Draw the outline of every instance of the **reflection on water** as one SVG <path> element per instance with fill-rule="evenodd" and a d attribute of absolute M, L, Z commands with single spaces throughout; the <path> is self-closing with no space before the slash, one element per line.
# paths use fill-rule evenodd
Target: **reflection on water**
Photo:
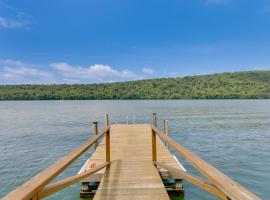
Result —
<path fill-rule="evenodd" d="M 112 123 L 126 123 L 128 115 L 130 123 L 135 119 L 137 123 L 151 123 L 151 113 L 157 112 L 160 129 L 163 119 L 168 119 L 170 129 L 169 133 L 171 137 L 219 169 L 257 194 L 264 199 L 269 199 L 270 193 L 268 187 L 270 181 L 270 100 L 172 100 L 168 101 L 18 101 L 0 102 L 0 196 L 2 196 L 51 164 L 74 148 L 78 146 L 91 136 L 91 122 L 98 120 L 103 127 L 104 113 L 109 113 Z M 186 199 L 214 199 L 216 198 L 185 182 Z M 48 199 L 79 199 L 79 183 L 56 194 Z M 62 174 L 60 178 L 76 173 L 91 153 L 90 151 L 84 155 Z M 186 162 L 182 161 L 189 172 L 196 173 Z"/>

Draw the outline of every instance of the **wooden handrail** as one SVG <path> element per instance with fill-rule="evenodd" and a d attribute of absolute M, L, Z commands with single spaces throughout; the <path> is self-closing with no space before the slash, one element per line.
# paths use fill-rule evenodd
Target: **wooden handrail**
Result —
<path fill-rule="evenodd" d="M 110 164 L 110 162 L 106 162 L 106 163 L 99 165 L 96 167 L 92 169 L 86 171 L 80 174 L 77 174 L 73 176 L 57 182 L 49 184 L 45 188 L 41 190 L 39 197 L 42 198 L 46 197 L 59 191 L 67 187 L 84 179 L 88 177 L 98 171 L 102 169 Z"/>
<path fill-rule="evenodd" d="M 157 128 L 157 127 L 152 125 L 152 130 L 171 145 L 176 151 L 196 169 L 202 174 L 214 185 L 227 195 L 230 199 L 235 200 L 261 200 L 260 198 L 230 178 L 214 167 L 203 160 L 193 153 L 188 150 L 184 147 L 176 142 L 162 131 Z"/>
<path fill-rule="evenodd" d="M 99 139 L 106 133 L 109 133 L 110 127 L 106 127 L 104 130 L 97 135 L 90 139 L 78 148 L 74 150 L 66 156 L 61 159 L 54 164 L 50 166 L 40 173 L 16 189 L 5 196 L 2 200 L 22 200 L 39 199 L 39 192 L 51 181 L 65 169 L 98 140 Z"/>
<path fill-rule="evenodd" d="M 16 189 L 5 196 L 2 200 L 38 200 L 56 192 L 87 177 L 110 164 L 110 128 L 108 125 L 104 130 L 64 157 Z M 181 178 L 217 196 L 223 200 L 229 199 L 234 200 L 261 200 L 259 197 L 252 193 L 242 186 L 234 181 L 217 169 L 191 152 L 181 145 L 176 142 L 162 131 L 155 126 L 151 125 L 152 137 L 152 156 L 153 162 L 161 167 L 170 171 Z M 98 141 L 98 140 L 106 134 L 106 163 L 100 165 L 95 168 L 54 183 L 48 184 L 90 147 Z M 157 144 L 156 144 L 157 135 L 174 148 L 186 160 L 203 175 L 207 178 L 207 181 L 201 179 L 197 177 L 172 167 L 157 162 Z M 156 117 L 153 117 L 154 121 L 156 121 Z"/>
<path fill-rule="evenodd" d="M 166 165 L 158 162 L 154 162 L 155 165 L 160 167 L 169 171 L 173 174 L 177 176 L 179 178 L 185 180 L 194 185 L 218 197 L 222 200 L 228 200 L 227 196 L 215 186 L 207 181 L 208 180 L 203 180 L 203 179 L 190 174 L 182 170 L 172 167 Z"/>

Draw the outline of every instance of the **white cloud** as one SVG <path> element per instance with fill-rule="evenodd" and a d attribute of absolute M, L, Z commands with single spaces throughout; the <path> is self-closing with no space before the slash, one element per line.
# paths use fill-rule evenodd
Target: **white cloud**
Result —
<path fill-rule="evenodd" d="M 270 65 L 268 66 L 266 65 L 262 66 L 264 65 L 260 66 L 257 66 L 251 69 L 252 70 L 270 70 Z"/>
<path fill-rule="evenodd" d="M 28 22 L 20 19 L 13 19 L 2 17 L 0 15 L 0 28 L 4 28 L 13 29 L 20 28 L 24 27 L 28 25 Z"/>
<path fill-rule="evenodd" d="M 154 73 L 155 71 L 151 68 L 143 68 L 142 71 L 143 73 L 149 75 Z"/>
<path fill-rule="evenodd" d="M 171 77 L 171 78 L 180 76 L 181 75 L 176 72 L 164 70 L 163 73 L 163 75 L 159 78 L 166 77 Z"/>
<path fill-rule="evenodd" d="M 62 76 L 69 78 L 76 78 L 89 80 L 101 82 L 103 81 L 107 82 L 109 80 L 133 79 L 137 76 L 132 71 L 126 70 L 118 71 L 107 65 L 99 64 L 95 64 L 88 67 L 74 66 L 64 62 L 60 63 L 51 63 L 50 65 L 53 69 L 58 71 Z"/>
<path fill-rule="evenodd" d="M 140 76 L 129 70 L 118 70 L 107 65 L 99 64 L 90 65 L 89 67 L 76 66 L 63 62 L 55 63 L 51 63 L 49 68 L 45 69 L 40 67 L 17 60 L 9 59 L 0 59 L 0 84 L 40 84 L 63 83 L 98 83 L 109 82 L 124 81 L 131 80 L 140 79 Z M 153 72 L 148 70 L 147 73 Z"/>
<path fill-rule="evenodd" d="M 11 67 L 4 67 L 4 77 L 9 78 L 21 78 L 26 76 L 30 76 L 47 77 L 51 75 L 47 72 L 40 71 L 39 69 L 27 67 L 21 66 L 23 67 L 15 67 L 17 68 Z"/>
<path fill-rule="evenodd" d="M 1 76 L 2 78 L 5 82 L 5 84 L 11 84 L 16 83 L 14 84 L 21 83 L 48 83 L 53 81 L 53 75 L 50 73 L 46 71 L 41 70 L 35 67 L 30 66 L 20 61 L 8 59 L 0 59 L 0 68 L 2 68 Z"/>
<path fill-rule="evenodd" d="M 20 28 L 27 27 L 30 23 L 29 19 L 31 19 L 31 15 L 28 14 L 6 3 L 5 3 L 1 0 L 0 1 L 0 9 L 2 12 L 1 11 L 0 22 L 0 28 L 11 29 L 16 29 Z"/>

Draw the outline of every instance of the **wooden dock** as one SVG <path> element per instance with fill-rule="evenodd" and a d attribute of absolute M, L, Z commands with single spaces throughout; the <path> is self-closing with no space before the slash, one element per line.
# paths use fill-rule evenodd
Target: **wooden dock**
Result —
<path fill-rule="evenodd" d="M 82 182 L 81 195 L 92 195 L 94 200 L 137 199 L 169 200 L 171 196 L 178 195 L 183 191 L 181 180 L 186 181 L 217 197 L 222 200 L 261 200 L 258 196 L 251 192 L 187 149 L 173 140 L 168 134 L 168 122 L 164 120 L 163 130 L 157 129 L 157 121 L 156 114 L 153 114 L 152 121 L 152 125 L 148 124 L 119 124 L 109 125 L 108 115 L 106 113 L 105 118 L 105 128 L 99 132 L 98 130 L 97 123 L 94 123 L 94 136 L 79 147 L 68 154 L 5 196 L 2 200 L 40 200 L 61 190 L 75 183 Z M 82 168 L 79 173 L 64 179 L 54 182 L 52 181 L 93 145 L 95 147 L 95 151 Z M 182 165 L 168 150 L 167 145 L 176 150 L 176 152 L 201 174 L 202 178 L 186 172 Z"/>
<path fill-rule="evenodd" d="M 92 182 L 101 180 L 93 200 L 120 199 L 155 199 L 159 200 L 164 199 L 170 199 L 161 177 L 160 172 L 153 163 L 152 158 L 152 130 L 150 125 L 144 124 L 133 125 L 122 124 L 120 125 L 112 125 L 110 134 L 111 134 L 110 138 L 111 158 L 114 161 L 105 169 L 98 172 L 87 181 Z M 158 161 L 175 168 L 184 170 L 159 138 L 157 141 L 157 153 Z M 81 171 L 82 172 L 90 169 L 105 162 L 105 146 L 103 141 L 98 147 Z M 174 176 L 165 172 L 170 178 L 174 178 Z"/>

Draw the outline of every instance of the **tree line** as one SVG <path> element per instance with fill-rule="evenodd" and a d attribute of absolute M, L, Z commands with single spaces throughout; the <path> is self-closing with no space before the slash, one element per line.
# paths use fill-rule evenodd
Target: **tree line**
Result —
<path fill-rule="evenodd" d="M 116 99 L 266 99 L 270 98 L 270 71 L 251 71 L 247 72 L 242 72 L 226 73 L 206 75 L 191 76 L 175 78 L 167 78 L 151 79 L 132 81 L 111 83 L 93 84 L 73 84 L 31 85 L 0 85 L 0 100 L 83 100 Z"/>

